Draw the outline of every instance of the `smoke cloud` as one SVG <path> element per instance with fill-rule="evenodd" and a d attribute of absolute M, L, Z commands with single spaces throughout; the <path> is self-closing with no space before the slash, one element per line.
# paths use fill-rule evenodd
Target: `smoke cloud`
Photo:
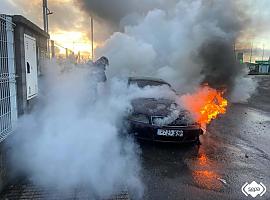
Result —
<path fill-rule="evenodd" d="M 69 63 L 59 65 L 53 61 L 49 61 L 46 65 L 43 78 L 40 84 L 41 90 L 37 104 L 31 113 L 20 118 L 18 126 L 18 133 L 12 142 L 12 160 L 14 172 L 27 174 L 31 181 L 38 185 L 46 187 L 54 187 L 61 190 L 68 190 L 83 187 L 93 194 L 93 199 L 97 197 L 103 198 L 121 191 L 128 189 L 131 196 L 140 199 L 144 190 L 144 186 L 140 179 L 140 151 L 135 142 L 126 134 L 124 118 L 132 111 L 131 100 L 139 98 L 176 98 L 175 93 L 166 86 L 140 88 L 136 85 L 128 86 L 128 80 L 114 78 L 105 83 L 98 83 L 95 70 L 87 65 L 79 65 L 75 66 Z"/>
<path fill-rule="evenodd" d="M 77 3 L 87 12 L 91 15 L 109 22 L 119 27 L 120 23 L 125 17 L 130 16 L 136 14 L 141 14 L 146 13 L 151 10 L 153 9 L 160 8 L 169 8 L 175 5 L 177 1 L 178 0 L 157 0 L 159 1 L 153 0 L 113 0 L 109 2 L 105 1 L 95 0 L 76 0 Z"/>
<path fill-rule="evenodd" d="M 162 78 L 169 82 L 181 93 L 187 92 L 196 88 L 201 84 L 206 82 L 214 88 L 227 87 L 229 93 L 242 87 L 235 88 L 235 80 L 244 76 L 245 72 L 244 66 L 239 64 L 235 57 L 234 46 L 234 42 L 241 34 L 249 21 L 245 14 L 240 8 L 238 1 L 228 1 L 220 0 L 216 1 L 204 0 L 198 0 L 184 1 L 178 0 L 173 7 L 161 7 L 153 9 L 149 6 L 149 11 L 145 12 L 137 12 L 130 21 L 126 20 L 125 25 L 122 32 L 115 32 L 105 43 L 105 45 L 97 50 L 97 56 L 105 55 L 109 57 L 111 65 L 108 71 L 110 77 L 121 75 L 121 76 L 136 75 L 152 76 Z"/>
<path fill-rule="evenodd" d="M 34 109 L 33 113 L 22 118 L 19 125 L 20 137 L 16 137 L 13 159 L 18 169 L 28 173 L 33 181 L 42 185 L 52 185 L 64 188 L 73 188 L 79 185 L 85 185 L 96 194 L 100 196 L 112 194 L 126 186 L 140 198 L 143 192 L 143 185 L 140 179 L 140 165 L 138 148 L 130 138 L 121 137 L 122 119 L 128 114 L 131 108 L 131 100 L 140 97 L 163 97 L 177 98 L 172 92 L 162 88 L 149 88 L 127 87 L 127 81 L 117 79 L 116 77 L 139 76 L 150 76 L 162 78 L 170 83 L 181 93 L 191 92 L 204 82 L 213 87 L 226 86 L 234 102 L 245 101 L 256 88 L 252 79 L 244 77 L 246 71 L 236 62 L 233 47 L 233 43 L 243 29 L 247 21 L 245 17 L 237 5 L 237 1 L 229 0 L 191 0 L 187 1 L 179 0 L 164 1 L 144 0 L 139 1 L 113 0 L 109 4 L 104 1 L 90 0 L 88 1 L 77 1 L 85 10 L 116 27 L 120 31 L 112 34 L 102 47 L 97 50 L 97 56 L 107 56 L 111 62 L 107 72 L 109 83 L 99 85 L 91 75 L 91 71 L 83 66 L 74 67 L 70 65 L 63 69 L 55 63 L 49 63 L 46 68 L 45 79 L 41 84 L 41 93 L 38 104 Z M 176 112 L 171 118 L 178 117 Z"/>
<path fill-rule="evenodd" d="M 235 79 L 240 75 L 243 69 L 241 65 L 236 61 L 234 53 L 232 46 L 232 43 L 228 41 L 221 38 L 214 38 L 204 42 L 200 48 L 198 56 L 199 56 L 199 60 L 202 65 L 202 69 L 201 73 L 205 76 L 203 82 L 208 84 L 212 87 L 219 88 L 223 86 L 231 88 L 233 87 Z"/>
<path fill-rule="evenodd" d="M 32 181 L 37 184 L 46 187 L 51 186 L 62 189 L 73 189 L 82 186 L 87 187 L 93 195 L 103 197 L 129 188 L 135 196 L 140 197 L 143 192 L 143 185 L 140 180 L 139 173 L 140 171 L 139 152 L 133 140 L 127 137 L 121 137 L 122 122 L 123 118 L 128 112 L 130 108 L 130 100 L 135 95 L 134 91 L 141 91 L 137 88 L 128 90 L 126 81 L 112 80 L 107 86 L 105 92 L 104 85 L 100 84 L 94 83 L 95 79 L 91 79 L 91 70 L 83 66 L 79 67 L 68 64 L 68 67 L 63 68 L 55 63 L 48 63 L 45 73 L 45 78 L 41 83 L 41 92 L 38 105 L 34 108 L 33 113 L 25 116 L 20 119 L 18 127 L 19 133 L 13 142 L 13 159 L 14 168 L 20 172 L 27 173 Z"/>

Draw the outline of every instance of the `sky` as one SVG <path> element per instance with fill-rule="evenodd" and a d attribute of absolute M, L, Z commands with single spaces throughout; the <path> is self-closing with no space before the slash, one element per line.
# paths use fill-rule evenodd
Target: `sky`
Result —
<path fill-rule="evenodd" d="M 91 47 L 90 34 L 90 17 L 91 13 L 87 12 L 84 8 L 88 2 L 92 3 L 93 0 L 86 1 L 80 0 L 48 0 L 49 9 L 54 13 L 49 16 L 49 29 L 51 37 L 57 43 L 76 52 L 81 51 L 90 52 Z M 252 30 L 242 34 L 245 35 L 237 40 L 236 49 L 240 49 L 246 52 L 245 56 L 248 60 L 249 50 L 253 44 L 255 57 L 261 57 L 263 46 L 265 50 L 265 57 L 270 56 L 270 0 L 237 0 L 246 4 L 239 4 L 250 18 L 249 29 Z M 42 0 L 33 0 L 29 1 L 21 0 L 0 0 L 0 13 L 7 14 L 21 14 L 42 28 L 43 27 L 42 16 Z M 102 45 L 106 39 L 108 39 L 114 30 L 105 20 L 95 17 L 94 21 L 95 29 L 95 47 Z M 169 0 L 166 2 L 172 2 L 177 0 Z M 81 2 L 84 2 L 83 7 Z"/>
<path fill-rule="evenodd" d="M 88 14 L 80 10 L 80 9 L 73 0 L 49 0 L 48 2 L 50 10 L 54 13 L 49 16 L 49 30 L 51 39 L 56 41 L 60 45 L 64 47 L 76 51 L 90 51 L 91 47 L 90 34 L 90 18 Z M 39 26 L 39 27 L 43 28 L 42 4 L 42 0 L 33 0 L 29 1 L 21 0 L 0 0 L 0 13 L 7 14 L 18 14 L 22 15 Z M 99 43 L 106 38 L 100 35 L 100 24 L 96 23 L 95 26 L 98 37 L 95 39 Z"/>

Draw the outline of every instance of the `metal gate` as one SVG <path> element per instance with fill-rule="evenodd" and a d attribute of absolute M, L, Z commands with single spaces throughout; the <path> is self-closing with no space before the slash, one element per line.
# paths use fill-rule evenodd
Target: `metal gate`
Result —
<path fill-rule="evenodd" d="M 15 69 L 14 48 L 14 37 L 13 28 L 14 24 L 12 22 L 12 18 L 6 15 L 0 15 L 0 143 L 14 130 L 17 119 L 17 113 L 16 90 L 16 82 Z"/>

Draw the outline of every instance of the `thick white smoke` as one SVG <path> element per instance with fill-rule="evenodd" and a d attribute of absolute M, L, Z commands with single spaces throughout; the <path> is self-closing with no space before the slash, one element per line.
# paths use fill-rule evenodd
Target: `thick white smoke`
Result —
<path fill-rule="evenodd" d="M 242 101 L 251 95 L 257 85 L 250 79 L 244 79 L 251 85 L 250 89 L 241 90 L 246 86 L 238 84 L 245 81 L 234 81 L 244 76 L 245 72 L 241 70 L 241 66 L 236 65 L 235 58 L 233 54 L 233 42 L 239 35 L 245 22 L 245 18 L 241 15 L 241 11 L 237 9 L 237 2 L 220 0 L 214 2 L 202 0 L 192 0 L 190 1 L 179 1 L 175 2 L 175 6 L 150 10 L 143 14 L 139 13 L 122 19 L 125 25 L 122 32 L 115 32 L 105 43 L 105 45 L 97 50 L 97 55 L 104 55 L 108 57 L 110 61 L 110 67 L 107 74 L 111 77 L 120 75 L 125 76 L 132 75 L 160 77 L 169 82 L 181 93 L 189 92 L 203 82 L 207 82 L 208 77 L 213 78 L 225 84 L 229 83 L 230 92 L 234 91 L 234 93 L 240 90 L 247 92 L 238 99 Z M 229 54 L 224 57 L 223 54 Z"/>
<path fill-rule="evenodd" d="M 194 5 L 192 13 L 184 9 L 182 13 L 176 8 L 173 9 L 169 16 L 166 11 L 156 9 L 149 12 L 147 14 L 137 25 L 129 26 L 125 26 L 125 33 L 115 33 L 106 43 L 104 47 L 98 50 L 98 55 L 105 55 L 109 57 L 110 63 L 110 67 L 108 70 L 108 76 L 114 76 L 120 74 L 124 76 L 131 75 L 139 75 L 159 77 L 164 79 L 179 87 L 188 85 L 187 82 L 192 86 L 197 84 L 201 81 L 200 76 L 200 69 L 195 62 L 191 62 L 192 58 L 191 52 L 199 47 L 199 46 L 203 40 L 200 31 L 195 31 L 189 24 L 193 23 L 195 13 L 199 11 L 200 5 Z M 179 4 L 179 6 L 184 6 L 183 4 Z M 199 42 L 193 41 L 198 40 Z"/>
<path fill-rule="evenodd" d="M 127 79 L 119 79 L 115 78 L 105 83 L 97 83 L 92 69 L 85 65 L 74 65 L 66 63 L 64 67 L 51 60 L 46 65 L 43 79 L 40 84 L 41 89 L 37 104 L 31 113 L 22 117 L 19 121 L 18 130 L 18 134 L 13 142 L 13 151 L 12 158 L 15 170 L 28 174 L 31 180 L 35 183 L 46 187 L 51 186 L 62 189 L 73 189 L 81 186 L 86 187 L 93 195 L 103 197 L 118 192 L 127 188 L 135 197 L 140 198 L 143 193 L 144 188 L 140 178 L 140 162 L 139 157 L 140 152 L 131 138 L 124 134 L 125 130 L 123 118 L 128 115 L 131 110 L 131 100 L 144 97 L 159 98 L 164 97 L 174 99 L 176 95 L 167 86 L 153 87 L 148 87 L 141 89 L 135 85 L 128 86 Z"/>
<path fill-rule="evenodd" d="M 256 91 L 258 84 L 257 82 L 254 78 L 245 76 L 246 77 L 242 77 L 236 80 L 235 86 L 232 91 L 230 95 L 230 102 L 235 103 L 247 103 L 248 100 Z"/>

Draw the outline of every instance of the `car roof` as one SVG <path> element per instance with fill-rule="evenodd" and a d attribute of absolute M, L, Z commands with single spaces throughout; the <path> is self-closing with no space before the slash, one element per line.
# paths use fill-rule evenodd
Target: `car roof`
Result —
<path fill-rule="evenodd" d="M 129 77 L 128 80 L 131 81 L 142 80 L 149 81 L 162 82 L 160 83 L 170 84 L 168 83 L 162 79 L 150 77 Z"/>
<path fill-rule="evenodd" d="M 149 77 L 129 77 L 128 80 L 128 84 L 130 84 L 130 82 L 140 80 L 150 81 L 162 83 L 167 85 L 174 91 L 176 91 L 172 88 L 171 84 L 163 80 L 164 79 Z"/>

